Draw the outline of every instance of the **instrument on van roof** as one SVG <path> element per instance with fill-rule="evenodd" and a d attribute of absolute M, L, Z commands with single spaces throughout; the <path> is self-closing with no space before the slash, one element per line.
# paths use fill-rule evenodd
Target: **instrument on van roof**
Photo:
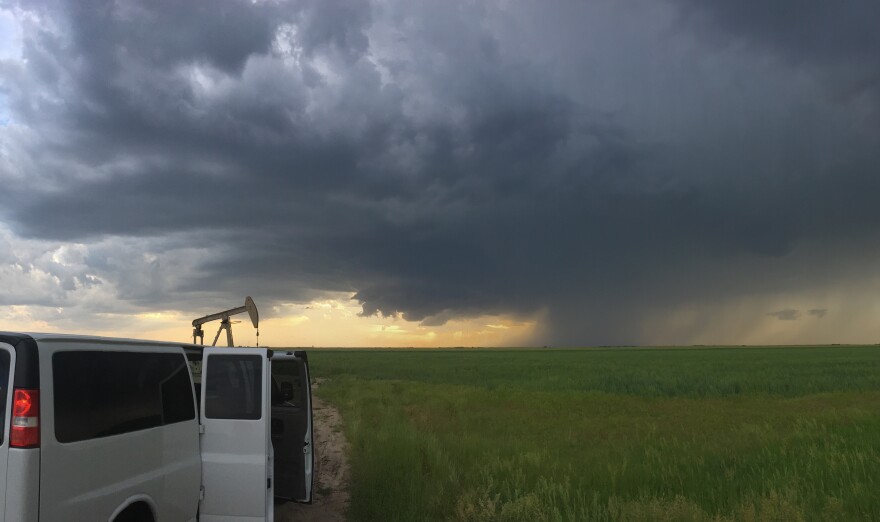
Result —
<path fill-rule="evenodd" d="M 252 298 L 248 295 L 245 300 L 245 305 L 243 306 L 212 314 L 193 320 L 193 340 L 194 344 L 204 344 L 204 333 L 200 325 L 219 319 L 221 322 L 217 333 L 211 346 L 215 346 L 222 330 L 226 330 L 227 338 L 227 343 L 229 347 L 234 347 L 230 316 L 242 313 L 247 312 L 256 331 L 257 341 L 257 346 L 259 346 L 259 331 L 258 327 L 259 321 L 258 310 Z"/>

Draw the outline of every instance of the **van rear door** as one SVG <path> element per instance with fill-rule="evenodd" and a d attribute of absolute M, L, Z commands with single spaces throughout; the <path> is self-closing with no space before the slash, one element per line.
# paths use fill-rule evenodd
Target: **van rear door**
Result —
<path fill-rule="evenodd" d="M 203 432 L 201 439 L 203 498 L 200 503 L 200 522 L 241 521 L 271 521 L 273 510 L 269 463 L 270 396 L 268 350 L 264 348 L 205 348 L 203 354 L 201 412 Z"/>
<path fill-rule="evenodd" d="M 15 352 L 10 344 L 0 343 L 0 522 L 5 519 L 5 512 L 7 485 L 7 472 L 9 447 L 12 393 L 11 394 L 12 374 L 14 368 Z"/>
<path fill-rule="evenodd" d="M 312 498 L 314 460 L 312 424 L 313 424 L 309 370 L 306 352 L 300 351 L 276 352 L 270 359 L 272 387 L 271 402 L 271 438 L 274 451 L 274 497 L 306 503 L 310 503 Z"/>

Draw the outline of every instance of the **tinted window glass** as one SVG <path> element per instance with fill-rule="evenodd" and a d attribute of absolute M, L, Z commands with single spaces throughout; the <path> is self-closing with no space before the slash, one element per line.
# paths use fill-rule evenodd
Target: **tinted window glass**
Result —
<path fill-rule="evenodd" d="M 150 428 L 195 418 L 193 394 L 186 360 L 183 354 L 93 351 L 57 352 L 53 357 L 53 373 L 56 439 L 60 442 L 74 442 Z"/>
<path fill-rule="evenodd" d="M 272 406 L 282 406 L 301 407 L 306 399 L 304 383 L 306 384 L 304 364 L 296 360 L 274 360 L 271 365 L 272 369 L 273 384 L 272 393 Z"/>
<path fill-rule="evenodd" d="M 215 419 L 238 419 L 253 420 L 260 419 L 262 415 L 262 357 L 258 355 L 228 355 L 212 354 L 207 357 L 206 374 L 202 376 L 205 381 L 205 417 Z"/>
<path fill-rule="evenodd" d="M 10 356 L 8 352 L 4 350 L 0 350 L 0 444 L 3 444 L 4 429 L 6 422 L 6 406 L 10 373 Z"/>

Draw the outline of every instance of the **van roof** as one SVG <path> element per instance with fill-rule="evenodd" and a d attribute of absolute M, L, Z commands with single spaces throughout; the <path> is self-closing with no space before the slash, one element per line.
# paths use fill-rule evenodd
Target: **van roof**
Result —
<path fill-rule="evenodd" d="M 14 340 L 31 339 L 35 341 L 81 342 L 106 343 L 122 343 L 143 346 L 170 346 L 181 347 L 189 349 L 202 349 L 203 345 L 197 345 L 190 343 L 180 343 L 139 339 L 117 338 L 97 336 L 67 334 L 51 333 L 12 332 L 0 331 L 0 341 L 4 338 L 9 338 Z"/>
<path fill-rule="evenodd" d="M 96 336 L 61 334 L 12 332 L 0 331 L 0 342 L 5 343 L 12 346 L 16 354 L 14 381 L 16 387 L 31 388 L 39 388 L 39 371 L 38 350 L 40 341 L 65 342 L 85 342 L 95 344 L 122 344 L 138 346 L 177 347 L 183 348 L 189 354 L 201 354 L 204 346 L 187 343 L 178 343 L 133 339 L 115 338 Z"/>

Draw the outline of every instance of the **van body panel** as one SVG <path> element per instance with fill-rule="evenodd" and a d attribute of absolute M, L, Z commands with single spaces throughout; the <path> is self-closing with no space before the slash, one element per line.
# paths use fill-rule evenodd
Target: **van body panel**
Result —
<path fill-rule="evenodd" d="M 11 448 L 8 452 L 8 466 L 4 512 L 6 522 L 36 522 L 40 520 L 39 501 L 40 455 L 41 449 L 25 449 Z M 49 519 L 41 518 L 45 521 Z"/>
<path fill-rule="evenodd" d="M 70 442 L 59 442 L 56 436 L 56 401 L 53 356 L 62 352 L 97 353 L 103 352 L 157 354 L 178 354 L 185 369 L 187 367 L 182 347 L 133 345 L 125 343 L 101 343 L 40 340 L 41 418 L 41 462 L 39 490 L 41 521 L 83 521 L 108 520 L 112 513 L 133 496 L 147 496 L 157 508 L 157 520 L 188 520 L 196 516 L 201 476 L 199 453 L 198 417 L 194 411 L 191 419 L 170 424 Z M 186 377 L 190 393 L 185 395 L 185 400 L 193 400 L 191 379 L 187 370 Z"/>
<path fill-rule="evenodd" d="M 44 454 L 40 485 L 42 520 L 90 521 L 106 519 L 133 495 L 147 496 L 157 508 L 158 520 L 186 520 L 194 516 L 197 510 L 200 478 L 200 462 L 198 458 L 198 428 L 190 423 L 180 423 L 175 425 L 69 444 L 67 448 L 58 447 L 56 443 L 43 445 Z"/>
<path fill-rule="evenodd" d="M 200 504 L 200 521 L 207 522 L 233 520 L 262 521 L 271 520 L 272 497 L 269 464 L 270 455 L 269 428 L 269 381 L 268 350 L 252 348 L 205 348 L 203 353 L 201 383 L 202 388 L 200 412 L 204 429 L 201 440 L 202 476 L 204 496 Z"/>
<path fill-rule="evenodd" d="M 13 394 L 12 390 L 13 374 L 15 366 L 15 352 L 13 347 L 7 343 L 0 342 L 0 422 L 3 422 L 0 426 L 0 505 L 5 506 L 5 498 L 7 491 L 7 476 L 9 447 L 10 425 L 12 413 L 11 407 Z M 6 521 L 4 508 L 0 512 L 0 522 Z"/>

